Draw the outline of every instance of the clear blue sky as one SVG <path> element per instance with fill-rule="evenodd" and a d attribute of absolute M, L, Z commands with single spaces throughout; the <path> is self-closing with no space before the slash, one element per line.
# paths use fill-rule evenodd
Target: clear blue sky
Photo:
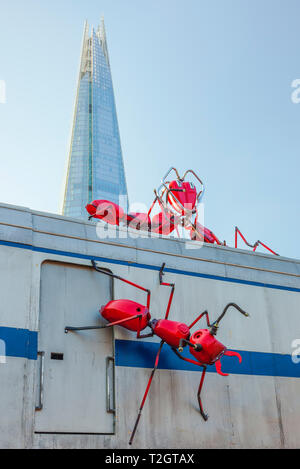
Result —
<path fill-rule="evenodd" d="M 1 171 L 0 202 L 26 206 L 36 210 L 58 213 L 69 139 L 84 19 L 96 26 L 102 13 L 105 20 L 121 138 L 130 202 L 143 202 L 149 205 L 162 176 L 172 164 L 181 171 L 193 167 L 206 182 L 205 208 L 205 223 L 218 237 L 232 245 L 234 240 L 234 226 L 238 225 L 252 243 L 259 238 L 284 256 L 300 258 L 299 230 L 300 104 L 293 104 L 291 82 L 300 77 L 300 1 L 256 0 L 13 0 L 2 1 L 0 20 L 0 79 L 6 82 L 6 104 L 0 104 L 0 143 Z"/>

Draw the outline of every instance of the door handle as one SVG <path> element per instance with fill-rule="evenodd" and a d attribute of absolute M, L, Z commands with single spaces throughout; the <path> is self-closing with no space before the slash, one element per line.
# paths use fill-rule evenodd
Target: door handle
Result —
<path fill-rule="evenodd" d="M 39 377 L 39 399 L 38 404 L 35 408 L 36 411 L 39 411 L 43 409 L 43 404 L 44 384 L 44 362 L 45 352 L 43 351 L 38 351 L 37 354 L 40 358 Z"/>
<path fill-rule="evenodd" d="M 113 413 L 114 415 L 116 411 L 115 408 L 115 365 L 114 367 L 115 362 L 114 357 L 110 356 L 109 356 L 107 357 L 106 358 L 106 409 L 108 413 Z M 109 370 L 112 363 L 112 372 L 110 375 Z"/>

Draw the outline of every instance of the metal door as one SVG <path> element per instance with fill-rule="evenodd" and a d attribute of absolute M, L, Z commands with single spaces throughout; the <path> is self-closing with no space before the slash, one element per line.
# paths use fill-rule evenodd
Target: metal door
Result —
<path fill-rule="evenodd" d="M 99 313 L 99 307 L 112 299 L 112 286 L 110 277 L 95 272 L 92 268 L 56 262 L 46 262 L 42 264 L 41 275 L 39 350 L 37 369 L 35 433 L 71 433 L 108 434 L 114 432 L 114 383 L 113 338 L 111 329 L 89 330 L 64 333 L 65 326 L 88 326 L 105 324 Z"/>

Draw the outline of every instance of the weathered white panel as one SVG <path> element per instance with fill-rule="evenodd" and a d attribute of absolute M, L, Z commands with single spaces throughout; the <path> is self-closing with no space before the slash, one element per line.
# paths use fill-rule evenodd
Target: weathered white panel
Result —
<path fill-rule="evenodd" d="M 158 370 L 149 393 L 135 438 L 133 447 L 141 448 L 281 448 L 280 433 L 276 400 L 273 383 L 273 378 L 250 376 L 235 376 L 223 377 L 211 373 L 207 373 L 203 390 L 202 401 L 205 409 L 209 415 L 209 420 L 205 423 L 200 415 L 196 394 L 198 389 L 201 373 L 194 372 Z M 118 367 L 118 418 L 117 434 L 120 435 L 119 447 L 126 447 L 137 415 L 137 411 L 150 375 L 150 370 L 135 369 L 124 367 Z M 133 397 L 132 381 L 135 385 Z"/>
<path fill-rule="evenodd" d="M 24 433 L 23 408 L 25 396 L 24 395 L 24 371 L 26 370 L 25 359 L 23 358 L 6 357 L 6 363 L 0 363 L 0 379 L 1 387 L 0 410 L 0 447 L 5 449 L 10 448 L 22 448 L 24 445 Z"/>
<path fill-rule="evenodd" d="M 31 263 L 32 255 L 31 250 L 14 248 L 0 245 L 0 289 L 1 293 L 0 312 L 0 325 L 8 327 L 12 327 L 27 328 L 29 320 L 30 310 L 31 281 Z"/>

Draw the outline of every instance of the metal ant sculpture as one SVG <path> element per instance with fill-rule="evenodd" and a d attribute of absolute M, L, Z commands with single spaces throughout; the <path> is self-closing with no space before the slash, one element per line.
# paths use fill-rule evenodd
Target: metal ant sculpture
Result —
<path fill-rule="evenodd" d="M 151 319 L 150 308 L 150 290 L 96 266 L 96 262 L 92 260 L 92 265 L 96 271 L 122 281 L 147 293 L 147 301 L 146 306 L 128 299 L 111 300 L 99 310 L 101 314 L 108 322 L 105 326 L 65 327 L 65 332 L 92 329 L 101 329 L 119 325 L 136 333 L 136 339 L 158 336 L 161 340 L 152 371 L 139 409 L 138 415 L 128 444 L 132 444 L 147 396 L 156 370 L 158 366 L 160 354 L 164 343 L 170 346 L 173 352 L 181 359 L 203 368 L 197 395 L 201 415 L 206 422 L 208 415 L 204 412 L 200 395 L 202 389 L 207 366 L 215 364 L 217 373 L 223 376 L 228 376 L 221 371 L 221 365 L 220 358 L 225 355 L 238 357 L 240 364 L 242 359 L 239 353 L 229 350 L 215 338 L 220 323 L 230 306 L 234 307 L 245 316 L 250 316 L 235 303 L 228 303 L 216 321 L 210 323 L 208 311 L 203 312 L 189 325 L 168 319 L 176 284 L 163 282 L 165 262 L 161 268 L 159 274 L 160 285 L 171 287 L 171 291 L 164 319 Z M 205 315 L 208 329 L 200 329 L 191 334 L 191 328 Z M 194 359 L 183 357 L 181 353 L 186 345 Z M 146 334 L 140 334 L 148 326 L 151 332 Z"/>
<path fill-rule="evenodd" d="M 141 213 L 131 212 L 126 214 L 122 208 L 113 202 L 106 200 L 95 200 L 85 206 L 89 214 L 89 219 L 94 218 L 100 219 L 109 224 L 116 225 L 124 225 L 137 230 L 148 231 L 169 236 L 175 229 L 179 238 L 178 226 L 181 226 L 188 230 L 191 240 L 195 240 L 212 244 L 222 245 L 226 245 L 225 241 L 221 242 L 213 232 L 202 225 L 198 220 L 198 205 L 203 197 L 205 189 L 202 181 L 196 173 L 190 169 L 185 172 L 183 176 L 180 176 L 176 168 L 171 167 L 163 178 L 160 187 L 154 190 L 155 196 L 153 203 L 147 213 Z M 272 253 L 278 255 L 266 245 L 258 240 L 253 245 L 248 242 L 236 226 L 235 233 L 235 246 L 237 249 L 237 235 L 239 234 L 247 246 L 253 248 L 253 252 L 260 245 Z M 150 216 L 153 209 L 156 204 L 158 204 L 160 211 L 151 218 Z M 198 187 L 187 178 L 188 174 L 194 176 Z M 168 177 L 173 171 L 177 178 L 169 180 Z"/>

